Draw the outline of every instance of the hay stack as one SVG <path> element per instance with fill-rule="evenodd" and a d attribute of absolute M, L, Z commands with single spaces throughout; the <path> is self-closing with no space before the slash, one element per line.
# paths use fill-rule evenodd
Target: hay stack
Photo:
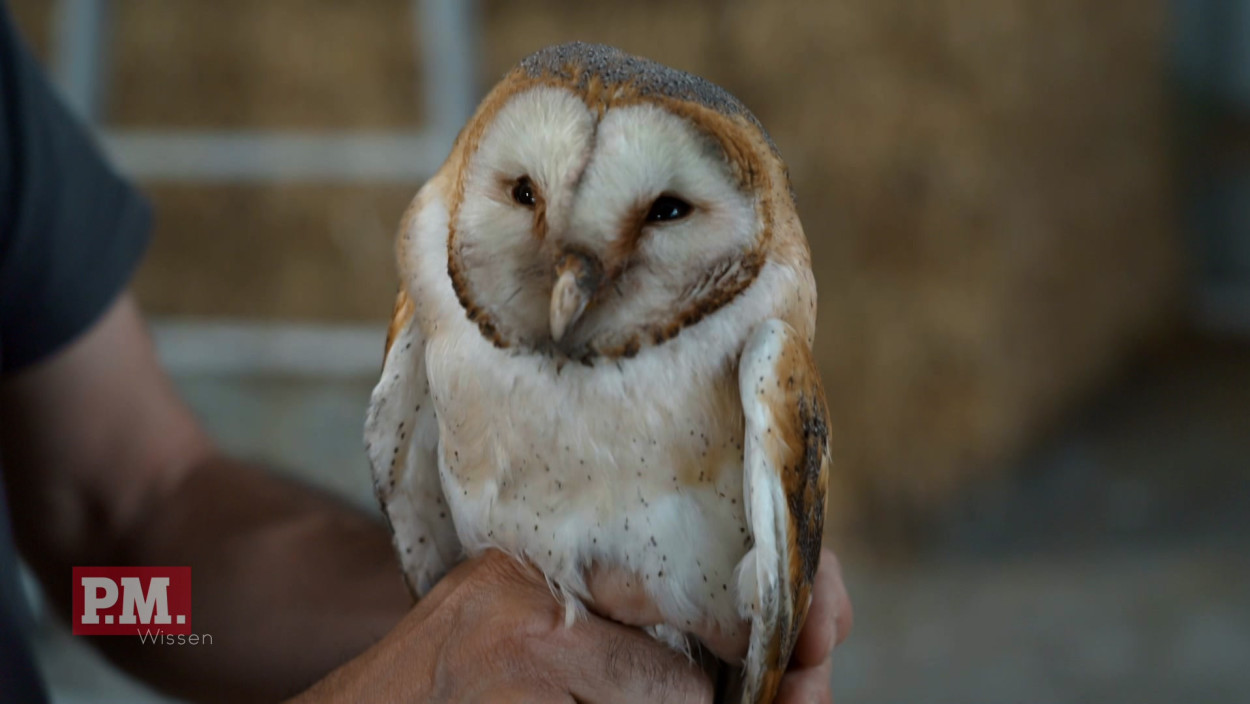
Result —
<path fill-rule="evenodd" d="M 1137 0 L 935 0 L 927 3 L 898 0 L 689 0 L 588 3 L 571 0 L 482 1 L 483 90 L 522 55 L 545 44 L 572 39 L 608 42 L 711 78 L 740 96 L 768 127 L 790 165 L 815 258 L 821 297 L 818 350 L 833 411 L 839 469 L 833 523 L 892 530 L 941 505 L 972 477 L 1004 466 L 1118 370 L 1143 344 L 1176 326 L 1181 261 L 1172 212 L 1164 102 L 1163 3 Z M 164 0 L 159 3 L 119 3 L 112 119 L 131 126 L 344 128 L 403 126 L 420 120 L 406 2 L 349 3 Z M 156 187 L 160 234 L 138 284 L 144 303 L 154 312 L 334 320 L 378 320 L 388 312 L 393 284 L 388 239 L 411 189 L 389 187 Z"/>

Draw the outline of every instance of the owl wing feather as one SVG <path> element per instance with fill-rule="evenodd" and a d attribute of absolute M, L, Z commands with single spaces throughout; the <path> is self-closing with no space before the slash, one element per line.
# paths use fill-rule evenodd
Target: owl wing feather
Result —
<path fill-rule="evenodd" d="M 738 569 L 739 610 L 753 625 L 742 679 L 741 702 L 755 704 L 773 701 L 810 605 L 813 579 L 819 559 L 829 467 L 827 409 L 819 375 L 807 343 L 791 326 L 776 319 L 764 322 L 752 333 L 739 362 L 739 383 L 745 417 L 744 470 L 744 498 L 753 546 Z"/>
<path fill-rule="evenodd" d="M 442 489 L 437 460 L 438 428 L 434 407 L 431 402 L 425 362 L 425 343 L 412 300 L 406 291 L 400 290 L 388 332 L 383 370 L 380 379 L 372 393 L 365 423 L 365 442 L 373 474 L 375 492 L 392 530 L 395 546 L 408 585 L 415 597 L 423 596 L 459 559 L 460 545 Z"/>

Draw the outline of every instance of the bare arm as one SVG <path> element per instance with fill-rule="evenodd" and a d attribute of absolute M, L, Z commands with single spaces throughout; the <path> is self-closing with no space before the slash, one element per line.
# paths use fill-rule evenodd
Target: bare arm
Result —
<path fill-rule="evenodd" d="M 190 648 L 144 646 L 130 638 L 100 638 L 95 642 L 122 666 L 169 690 L 199 699 L 272 700 L 300 690 L 381 638 L 411 608 L 383 525 L 328 497 L 219 454 L 161 370 L 135 304 L 124 295 L 85 336 L 51 359 L 0 382 L 0 440 L 18 544 L 61 611 L 68 614 L 71 597 L 70 568 L 74 565 L 192 565 L 196 632 L 213 634 L 213 646 Z"/>

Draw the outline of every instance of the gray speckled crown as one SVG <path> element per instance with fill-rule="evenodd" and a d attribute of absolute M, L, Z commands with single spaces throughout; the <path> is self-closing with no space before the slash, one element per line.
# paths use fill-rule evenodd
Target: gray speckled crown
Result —
<path fill-rule="evenodd" d="M 608 86 L 630 83 L 642 96 L 652 95 L 692 102 L 729 116 L 742 116 L 757 128 L 774 153 L 778 151 L 771 138 L 758 120 L 743 103 L 723 88 L 705 79 L 623 51 L 607 45 L 573 42 L 543 48 L 522 60 L 518 67 L 532 78 L 557 77 L 570 81 L 577 79 L 576 88 L 584 92 L 592 75 Z M 579 66 L 582 70 L 576 77 L 570 73 L 569 66 Z"/>

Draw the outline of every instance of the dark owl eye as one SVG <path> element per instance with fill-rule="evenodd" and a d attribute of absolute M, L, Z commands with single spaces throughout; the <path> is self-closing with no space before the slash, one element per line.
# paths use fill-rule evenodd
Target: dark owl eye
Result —
<path fill-rule="evenodd" d="M 531 207 L 536 204 L 536 198 L 533 185 L 528 176 L 522 176 L 516 182 L 511 192 L 512 197 L 515 202 L 524 206 Z"/>
<path fill-rule="evenodd" d="M 653 202 L 646 217 L 647 222 L 659 222 L 677 220 L 685 217 L 691 212 L 692 206 L 687 202 L 672 196 L 662 195 Z"/>

